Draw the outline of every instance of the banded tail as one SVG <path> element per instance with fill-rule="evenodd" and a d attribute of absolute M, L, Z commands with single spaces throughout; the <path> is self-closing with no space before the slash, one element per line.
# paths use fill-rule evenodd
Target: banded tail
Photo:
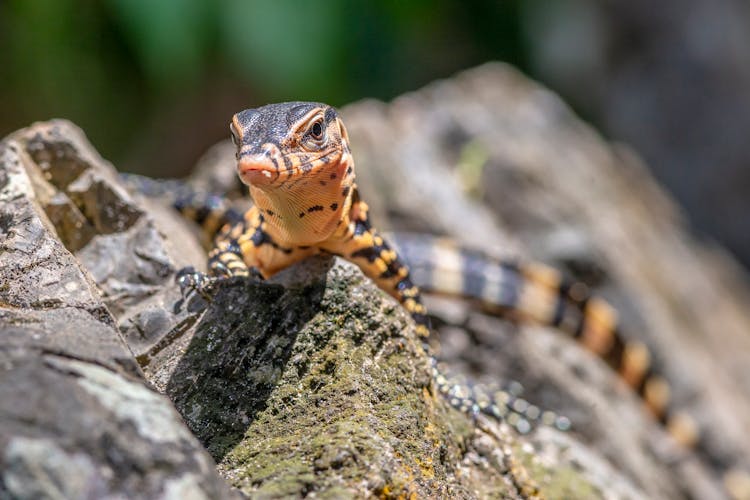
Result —
<path fill-rule="evenodd" d="M 536 263 L 523 263 L 499 260 L 479 251 L 465 249 L 446 239 L 422 235 L 400 233 L 388 236 L 410 268 L 413 280 L 423 291 L 476 299 L 484 305 L 508 317 L 556 327 L 569 334 L 588 349 L 600 357 L 642 398 L 651 412 L 667 429 L 677 441 L 687 446 L 693 446 L 698 438 L 697 424 L 688 415 L 670 411 L 670 388 L 667 381 L 652 365 L 650 351 L 643 342 L 622 338 L 617 311 L 603 299 L 591 295 L 584 283 L 567 281 L 558 270 Z"/>
<path fill-rule="evenodd" d="M 163 202 L 169 204 L 186 218 L 196 222 L 200 227 L 203 234 L 204 244 L 207 248 L 211 246 L 214 238 L 226 224 L 234 224 L 243 220 L 245 213 L 231 206 L 222 194 L 208 193 L 198 191 L 183 180 L 177 179 L 155 179 L 135 174 L 119 174 L 126 185 L 132 190 L 150 198 L 158 198 Z"/>

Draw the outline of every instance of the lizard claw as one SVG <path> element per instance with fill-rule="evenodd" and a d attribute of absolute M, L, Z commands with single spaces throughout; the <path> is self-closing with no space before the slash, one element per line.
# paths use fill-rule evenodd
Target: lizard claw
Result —
<path fill-rule="evenodd" d="M 190 265 L 179 270 L 176 275 L 176 281 L 180 287 L 181 292 L 184 298 L 192 292 L 196 292 L 209 301 L 213 293 L 215 284 L 217 279 L 199 271 Z"/>

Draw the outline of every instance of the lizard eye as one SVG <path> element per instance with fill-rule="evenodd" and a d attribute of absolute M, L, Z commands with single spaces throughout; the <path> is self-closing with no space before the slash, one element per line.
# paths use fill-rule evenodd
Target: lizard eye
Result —
<path fill-rule="evenodd" d="M 323 126 L 322 121 L 318 120 L 311 125 L 310 132 L 311 136 L 316 140 L 321 140 L 323 137 Z"/>
<path fill-rule="evenodd" d="M 239 138 L 236 131 L 234 126 L 231 123 L 229 129 L 230 127 L 231 137 L 232 141 L 235 146 L 235 147 L 239 147 Z"/>

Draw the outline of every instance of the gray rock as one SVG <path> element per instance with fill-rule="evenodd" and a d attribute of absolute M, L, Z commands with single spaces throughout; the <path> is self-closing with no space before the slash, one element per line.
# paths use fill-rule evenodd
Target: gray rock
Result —
<path fill-rule="evenodd" d="M 551 439 L 547 429 L 524 440 L 535 458 L 547 457 L 546 465 L 574 463 L 594 497 L 606 494 L 626 498 L 724 498 L 724 472 L 733 467 L 746 468 L 748 457 L 743 445 L 747 403 L 746 386 L 733 384 L 733 371 L 742 379 L 747 378 L 742 347 L 732 354 L 717 339 L 715 326 L 681 319 L 693 317 L 690 309 L 703 308 L 701 297 L 722 295 L 725 320 L 705 310 L 704 317 L 720 322 L 733 346 L 744 346 L 749 319 L 734 295 L 746 293 L 746 284 L 726 276 L 733 263 L 719 251 L 701 246 L 686 232 L 674 205 L 658 188 L 632 154 L 620 147 L 612 149 L 576 119 L 560 100 L 503 65 L 488 65 L 397 99 L 389 106 L 369 100 L 343 109 L 357 161 L 359 182 L 379 227 L 436 231 L 497 255 L 509 255 L 555 263 L 575 277 L 586 280 L 620 309 L 627 334 L 638 336 L 654 346 L 658 364 L 674 382 L 675 402 L 699 418 L 705 437 L 696 453 L 677 449 L 637 400 L 600 361 L 548 329 L 529 326 L 516 327 L 474 311 L 456 312 L 454 305 L 432 301 L 429 308 L 443 319 L 443 358 L 454 371 L 469 373 L 486 382 L 522 380 L 530 402 L 560 412 L 573 420 L 574 439 Z M 147 372 L 166 391 L 181 373 L 182 353 L 193 345 L 189 334 L 161 353 Z M 227 185 L 226 181 L 205 179 L 206 170 L 225 180 L 233 169 L 233 159 L 227 149 L 223 158 L 215 152 L 204 161 L 203 184 Z M 530 474 L 548 497 L 576 497 L 558 483 Z M 203 412 L 215 412 L 205 400 L 178 404 L 196 411 L 195 429 L 210 425 Z M 704 351 L 679 336 L 688 331 L 711 349 Z M 689 278 L 696 295 L 686 295 L 676 284 Z M 688 304 L 675 315 L 673 295 Z M 284 390 L 284 375 L 271 371 L 279 380 L 278 390 Z M 236 462 L 233 457 L 227 473 L 235 478 Z M 224 452 L 217 452 L 221 468 L 227 467 Z M 285 414 L 282 404 L 268 411 Z M 706 371 L 698 378 L 691 370 Z M 684 275 L 688 267 L 695 277 Z"/>
<path fill-rule="evenodd" d="M 135 374 L 138 370 L 126 345 L 113 328 L 115 321 L 99 298 L 96 287 L 87 273 L 57 238 L 54 228 L 34 197 L 33 177 L 26 175 L 27 169 L 35 168 L 19 141 L 5 140 L 0 149 L 3 181 L 0 187 L 0 217 L 2 232 L 0 259 L 0 302 L 4 318 L 3 339 L 10 345 L 22 345 L 61 352 L 105 364 L 111 368 Z M 60 328 L 67 324 L 76 324 L 77 328 Z M 35 182 L 44 182 L 37 177 Z"/>
<path fill-rule="evenodd" d="M 123 197 L 111 199 L 125 192 L 107 180 L 112 174 L 91 152 L 78 130 L 63 121 L 23 129 L 0 144 L 0 498 L 228 498 L 234 496 L 216 472 L 212 458 L 199 445 L 166 398 L 147 387 L 130 349 L 123 340 L 92 276 L 63 244 L 56 231 L 67 232 L 72 249 L 89 248 L 101 232 L 116 234 L 137 224 L 143 213 Z M 95 206 L 104 203 L 108 205 L 94 216 Z M 48 217 L 44 209 L 50 205 L 55 216 Z M 78 189 L 79 196 L 69 196 Z"/>
<path fill-rule="evenodd" d="M 698 454 L 674 470 L 663 456 L 655 466 L 647 441 L 662 449 L 658 428 L 641 417 L 601 365 L 581 350 L 569 351 L 566 343 L 535 328 L 521 327 L 521 332 L 502 335 L 500 325 L 473 314 L 471 323 L 455 325 L 469 330 L 465 337 L 478 340 L 446 359 L 484 379 L 511 378 L 522 380 L 532 401 L 570 416 L 577 432 L 598 449 L 617 443 L 607 455 L 627 474 L 648 485 L 679 485 L 696 498 L 706 498 L 705 485 L 722 495 L 715 481 L 729 468 L 750 469 L 746 429 L 750 428 L 750 397 L 748 288 L 736 263 L 720 249 L 700 242 L 689 233 L 675 204 L 660 189 L 633 153 L 620 145 L 610 146 L 578 119 L 560 99 L 503 64 L 488 64 L 400 97 L 388 105 L 368 100 L 343 109 L 358 167 L 359 183 L 379 225 L 398 230 L 432 229 L 487 252 L 555 264 L 572 276 L 589 281 L 597 293 L 614 303 L 620 313 L 625 334 L 648 342 L 657 354 L 655 362 L 672 380 L 674 404 L 696 416 L 704 432 Z M 672 495 L 654 491 L 648 496 L 663 497 Z"/>
<path fill-rule="evenodd" d="M 466 415 L 451 408 L 436 391 L 429 373 L 429 362 L 406 314 L 348 262 L 318 257 L 288 269 L 264 284 L 233 280 L 223 283 L 188 343 L 178 346 L 179 355 L 155 360 L 148 369 L 151 380 L 166 381 L 164 389 L 192 429 L 218 462 L 220 472 L 249 496 L 280 498 L 312 495 L 328 497 L 399 496 L 480 498 L 490 496 L 530 498 L 538 488 L 554 497 L 600 491 L 601 486 L 578 472 L 570 461 L 537 462 L 531 448 L 524 449 L 507 428 L 481 418 L 479 428 Z"/>
<path fill-rule="evenodd" d="M 37 420 L 16 418 L 34 401 L 2 408 L 3 488 L 19 495 L 97 494 L 122 475 L 164 497 L 220 491 L 190 436 L 181 426 L 154 427 L 175 414 L 136 380 L 117 377 L 131 359 L 119 338 L 100 355 L 94 347 L 82 347 L 76 359 L 54 333 L 84 321 L 65 309 L 101 325 L 97 339 L 120 329 L 152 385 L 171 399 L 189 427 L 216 460 L 220 474 L 241 491 L 256 497 L 446 496 L 476 498 L 724 498 L 720 474 L 726 465 L 746 463 L 747 388 L 729 382 L 748 379 L 742 356 L 750 319 L 735 295 L 746 294 L 745 284 L 724 274 L 733 265 L 720 252 L 698 245 L 685 231 L 675 210 L 630 154 L 611 148 L 580 123 L 557 98 L 504 66 L 489 65 L 398 99 L 389 105 L 366 101 L 343 110 L 352 140 L 361 184 L 379 227 L 427 228 L 495 253 L 533 256 L 557 263 L 594 283 L 623 310 L 623 324 L 656 347 L 661 364 L 675 382 L 676 400 L 691 409 L 709 430 L 699 451 L 677 450 L 636 399 L 603 364 L 547 328 L 512 325 L 455 302 L 430 302 L 442 325 L 443 357 L 451 371 L 466 372 L 485 382 L 521 378 L 530 402 L 564 413 L 573 421 L 573 433 L 543 427 L 521 438 L 506 426 L 482 417 L 473 419 L 453 409 L 435 391 L 426 360 L 405 313 L 347 262 L 311 259 L 262 284 L 236 278 L 221 283 L 210 302 L 196 296 L 182 299 L 172 279 L 176 268 L 204 262 L 197 233 L 166 210 L 130 194 L 71 126 L 60 122 L 35 126 L 6 143 L 27 141 L 40 164 L 27 165 L 29 188 L 6 182 L 13 169 L 0 169 L 0 186 L 15 186 L 1 201 L 0 227 L 19 255 L 33 251 L 65 256 L 66 279 L 86 286 L 65 292 L 15 274 L 2 292 L 18 311 L 4 313 L 20 339 L 31 327 L 26 310 L 47 315 L 50 303 L 63 313 L 53 329 L 27 335 L 38 343 L 2 351 L 14 385 L 0 385 L 24 394 L 49 386 L 56 390 Z M 198 185 L 231 189 L 232 150 L 220 145 L 192 180 Z M 60 422 L 94 429 L 108 444 L 87 454 L 42 432 Z M 112 476 L 101 475 L 99 452 L 137 464 L 137 472 L 110 467 Z M 35 222 L 36 240 L 16 237 L 17 220 Z M 99 429 L 83 417 L 89 407 L 110 417 Z M 52 220 L 76 253 L 77 261 L 54 236 Z M 163 472 L 165 463 L 180 462 L 179 475 Z M 55 217 L 45 216 L 38 205 L 53 206 Z M 75 327 L 81 345 L 92 341 Z M 66 482 L 72 465 L 81 472 Z M 28 199 L 29 209 L 11 204 Z M 124 420 L 127 426 L 105 427 Z"/>
<path fill-rule="evenodd" d="M 745 3 L 732 0 L 667 0 L 657 3 L 641 0 L 560 0 L 555 2 L 530 5 L 528 24 L 533 35 L 528 37 L 534 66 L 537 73 L 603 127 L 607 135 L 632 145 L 645 159 L 657 178 L 672 191 L 685 208 L 694 227 L 724 244 L 748 267 L 750 263 L 750 219 L 744 216 L 750 207 L 746 190 L 750 180 L 750 152 L 744 131 L 750 127 L 750 13 Z"/>

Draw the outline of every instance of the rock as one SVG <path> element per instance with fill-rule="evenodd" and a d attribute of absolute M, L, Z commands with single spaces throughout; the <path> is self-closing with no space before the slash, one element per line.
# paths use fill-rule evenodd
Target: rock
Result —
<path fill-rule="evenodd" d="M 564 220 L 559 221 L 561 237 L 552 240 L 559 248 L 546 243 L 538 234 L 550 231 L 551 221 L 536 232 L 519 227 L 520 238 L 510 239 L 508 229 L 498 225 L 492 204 L 495 197 L 487 194 L 487 202 L 464 194 L 460 183 L 444 181 L 455 178 L 454 164 L 467 154 L 460 150 L 467 148 L 481 160 L 479 174 L 493 174 L 506 165 L 481 149 L 484 133 L 492 145 L 513 144 L 519 137 L 497 137 L 509 133 L 521 136 L 528 130 L 534 131 L 522 146 L 533 152 L 533 142 L 548 140 L 540 129 L 545 116 L 557 127 L 569 120 L 571 130 L 562 129 L 572 143 L 578 136 L 588 141 L 579 145 L 584 151 L 595 147 L 599 154 L 607 149 L 556 100 L 507 69 L 498 66 L 482 68 L 428 88 L 419 93 L 401 98 L 389 106 L 371 102 L 351 106 L 343 110 L 354 144 L 361 186 L 381 221 L 391 214 L 396 228 L 429 228 L 499 254 L 528 255 L 525 244 L 542 249 L 541 258 L 568 266 L 581 277 L 609 280 L 604 264 L 598 262 L 585 227 L 568 229 Z M 521 379 L 527 387 L 526 398 L 546 408 L 553 408 L 572 418 L 579 439 L 565 444 L 577 463 L 590 475 L 588 484 L 602 484 L 601 491 L 613 491 L 611 484 L 618 484 L 622 496 L 676 498 L 689 493 L 705 498 L 722 498 L 719 474 L 693 455 L 681 454 L 640 406 L 638 400 L 599 362 L 568 341 L 543 329 L 525 326 L 522 336 L 507 324 L 473 312 L 461 316 L 458 326 L 481 343 L 464 342 L 465 347 L 444 358 L 460 371 L 467 371 L 486 381 Z M 524 97 L 526 106 L 542 106 L 540 110 L 520 110 L 521 116 L 507 116 L 507 123 L 495 124 L 490 119 L 502 115 L 491 107 L 513 111 L 512 105 L 491 102 L 503 98 L 505 88 L 512 98 Z M 203 176 L 212 171 L 221 180 L 234 168 L 229 152 L 219 156 L 216 151 L 203 161 Z M 185 339 L 176 351 L 164 350 L 165 359 L 154 362 L 173 374 L 190 342 Z M 479 123 L 459 123 L 463 108 L 484 110 Z M 567 455 L 545 438 L 527 441 L 539 449 L 557 449 L 557 458 Z M 152 374 L 166 391 L 172 379 L 159 368 Z M 543 200 L 529 199 L 531 208 L 556 214 L 554 207 L 546 208 Z M 196 426 L 215 436 L 205 420 L 198 419 Z M 624 319 L 639 326 L 644 321 L 636 314 Z M 209 180 L 201 182 L 232 188 L 231 183 Z M 596 175 L 595 164 L 589 162 L 585 175 Z M 521 198 L 513 207 L 515 214 L 525 209 Z M 668 201 L 659 201 L 658 210 L 671 210 Z M 485 87 L 498 95 L 484 96 L 479 90 Z M 596 475 L 608 467 L 616 473 Z M 215 455 L 223 469 L 226 458 Z M 555 256 L 556 247 L 564 251 L 563 257 Z M 204 408 L 206 404 L 191 404 L 189 408 Z M 513 119 L 519 124 L 520 131 L 513 130 Z M 488 188 L 506 185 L 483 183 Z M 513 199 L 513 189 L 503 196 Z M 483 108 L 472 101 L 481 98 Z M 522 121 L 527 116 L 537 124 Z M 671 462 L 683 464 L 675 470 Z M 524 174 L 510 173 L 521 180 Z M 432 309 L 440 316 L 441 307 Z M 449 335 L 445 345 L 453 343 Z"/>
<path fill-rule="evenodd" d="M 104 318 L 103 333 L 117 324 L 151 384 L 171 399 L 189 427 L 216 460 L 221 476 L 243 492 L 257 497 L 318 496 L 428 496 L 528 498 L 724 498 L 721 474 L 728 466 L 748 464 L 742 444 L 748 415 L 746 389 L 729 382 L 748 377 L 742 361 L 748 318 L 737 297 L 746 293 L 746 284 L 726 274 L 733 264 L 718 251 L 698 244 L 684 229 L 676 210 L 630 154 L 605 144 L 556 98 L 503 65 L 488 65 L 400 98 L 389 105 L 368 101 L 344 109 L 363 190 L 379 227 L 428 228 L 490 252 L 540 258 L 588 280 L 621 308 L 624 326 L 656 347 L 659 365 L 675 380 L 675 400 L 691 409 L 709 430 L 697 451 L 679 450 L 643 409 L 640 401 L 599 361 L 548 328 L 512 325 L 455 302 L 431 302 L 443 335 L 443 359 L 451 372 L 465 372 L 485 382 L 522 379 L 530 402 L 563 413 L 573 421 L 572 433 L 541 427 L 527 436 L 514 435 L 506 424 L 457 412 L 435 393 L 427 359 L 404 312 L 347 262 L 310 259 L 261 284 L 239 278 L 222 282 L 209 302 L 196 295 L 183 300 L 172 279 L 176 268 L 205 260 L 191 226 L 154 204 L 130 194 L 70 125 L 54 122 L 23 131 L 5 143 L 32 141 L 43 175 L 27 164 L 37 188 L 80 263 L 66 253 L 83 277 L 97 282 L 77 303 Z M 110 410 L 113 420 L 136 418 L 119 404 L 131 385 L 98 391 L 105 374 L 85 369 L 53 352 L 42 365 L 81 382 L 79 389 Z M 29 496 L 45 491 L 74 464 L 81 472 L 65 491 L 78 492 L 88 481 L 89 462 L 59 444 L 44 455 L 62 466 L 43 478 L 23 483 Z M 231 189 L 232 149 L 219 145 L 192 179 L 198 185 Z M 16 471 L 39 459 L 39 446 L 25 441 L 4 447 Z M 158 491 L 186 492 L 196 481 L 157 477 Z M 38 287 L 41 300 L 25 299 L 15 282 L 6 289 L 30 308 L 58 297 Z M 145 396 L 141 403 L 146 419 L 172 416 Z M 44 370 L 32 367 L 14 379 L 36 388 Z M 133 360 L 112 347 L 114 360 L 100 369 L 115 370 Z M 49 401 L 75 421 L 69 399 Z M 177 440 L 188 439 L 180 429 L 163 433 Z M 153 456 L 133 445 L 145 465 Z M 15 220 L 4 215 L 0 229 Z"/>
<path fill-rule="evenodd" d="M 560 499 L 575 492 L 600 491 L 607 487 L 600 477 L 588 477 L 563 458 L 553 461 L 539 460 L 503 426 L 481 419 L 479 427 L 436 395 L 429 372 L 429 362 L 406 314 L 347 261 L 317 258 L 288 269 L 263 284 L 234 280 L 223 283 L 187 346 L 181 344 L 179 356 L 170 357 L 172 362 L 153 361 L 151 379 L 159 381 L 193 430 L 219 463 L 219 471 L 247 495 L 263 497 L 295 497 L 309 495 L 356 497 L 370 496 L 469 497 L 503 496 L 525 498 L 538 490 Z M 567 441 L 566 447 L 581 448 Z"/>
<path fill-rule="evenodd" d="M 703 465 L 657 468 L 642 458 L 652 453 L 642 448 L 640 458 L 623 450 L 644 441 L 658 442 L 655 426 L 623 409 L 623 401 L 629 399 L 591 357 L 534 328 L 522 327 L 520 334 L 498 335 L 499 327 L 474 313 L 470 322 L 462 325 L 479 344 L 471 344 L 451 360 L 485 379 L 518 378 L 527 388 L 526 398 L 570 416 L 577 433 L 599 450 L 617 444 L 607 455 L 622 471 L 650 482 L 655 474 L 697 498 L 707 498 L 698 483 L 710 484 L 728 468 L 750 469 L 746 429 L 750 428 L 750 390 L 748 288 L 738 265 L 720 249 L 697 240 L 689 232 L 678 210 L 632 153 L 621 145 L 609 146 L 595 132 L 581 123 L 557 97 L 502 64 L 488 64 L 400 97 L 388 105 L 368 100 L 343 109 L 353 146 L 360 185 L 380 224 L 398 230 L 426 227 L 496 255 L 508 255 L 550 263 L 589 283 L 620 310 L 624 333 L 648 342 L 657 354 L 657 364 L 673 383 L 674 403 L 696 417 L 704 432 L 697 456 Z"/>
<path fill-rule="evenodd" d="M 173 283 L 175 270 L 192 263 L 199 268 L 204 260 L 203 253 L 191 230 L 174 213 L 126 191 L 115 169 L 101 158 L 86 141 L 81 131 L 60 120 L 29 128 L 15 135 L 23 143 L 30 158 L 38 167 L 32 174 L 37 192 L 43 192 L 41 203 L 58 233 L 102 291 L 104 303 L 115 317 L 128 345 L 136 356 L 142 356 L 159 341 L 169 328 L 154 329 L 154 325 L 166 321 L 178 324 L 184 320 L 183 316 L 164 315 L 162 311 L 181 297 L 177 289 L 163 285 Z"/>
<path fill-rule="evenodd" d="M 744 132 L 750 125 L 750 13 L 744 4 L 729 0 L 665 0 L 657 5 L 646 0 L 615 0 L 607 2 L 578 0 L 558 2 L 552 7 L 542 4 L 530 8 L 527 23 L 534 35 L 529 37 L 533 66 L 543 78 L 603 127 L 607 135 L 629 143 L 643 156 L 658 179 L 671 190 L 686 209 L 695 228 L 725 244 L 747 268 L 750 264 L 750 220 L 743 215 L 750 209 L 746 188 L 750 180 L 750 153 Z"/>
<path fill-rule="evenodd" d="M 0 187 L 0 228 L 2 236 L 0 304 L 4 318 L 3 339 L 6 347 L 19 345 L 39 350 L 43 349 L 103 364 L 111 369 L 135 375 L 139 370 L 126 345 L 114 328 L 115 321 L 99 298 L 95 285 L 86 272 L 57 238 L 55 230 L 35 199 L 32 179 L 26 173 L 32 162 L 25 153 L 22 144 L 14 140 L 7 140 L 2 143 L 0 159 L 2 165 Z M 77 327 L 68 329 L 63 326 L 71 324 Z M 44 182 L 37 177 L 36 182 Z"/>
<path fill-rule="evenodd" d="M 185 426 L 167 399 L 147 387 L 135 359 L 116 327 L 116 321 L 101 299 L 100 291 L 78 259 L 63 245 L 58 229 L 73 249 L 86 248 L 98 239 L 98 231 L 119 232 L 143 214 L 134 204 L 129 211 L 118 196 L 119 187 L 93 175 L 104 171 L 100 160 L 86 156 L 90 151 L 78 130 L 62 121 L 25 128 L 0 144 L 0 498 L 186 498 L 229 498 L 233 495 L 214 469 L 214 463 Z M 67 196 L 76 191 L 80 196 Z"/>
<path fill-rule="evenodd" d="M 741 332 L 748 319 L 734 295 L 747 293 L 744 282 L 726 277 L 733 264 L 721 251 L 703 246 L 688 235 L 676 209 L 630 152 L 619 146 L 612 149 L 576 119 L 558 99 L 503 65 L 488 65 L 397 99 L 389 105 L 368 101 L 342 109 L 353 143 L 360 185 L 380 227 L 435 231 L 491 253 L 552 262 L 578 279 L 586 280 L 620 309 L 626 334 L 635 335 L 654 346 L 659 367 L 668 373 L 675 386 L 675 401 L 698 418 L 705 432 L 697 454 L 680 451 L 641 407 L 640 402 L 602 363 L 551 330 L 525 325 L 517 327 L 473 311 L 441 315 L 447 303 L 431 302 L 431 310 L 441 318 L 444 350 L 442 358 L 456 371 L 469 373 L 486 382 L 520 380 L 527 389 L 523 396 L 541 407 L 555 410 L 571 418 L 576 438 L 560 449 L 560 440 L 533 435 L 527 440 L 539 454 L 570 459 L 585 471 L 589 485 L 602 484 L 601 491 L 613 491 L 611 484 L 619 484 L 620 497 L 724 498 L 723 474 L 734 467 L 745 470 L 748 457 L 742 446 L 747 399 L 728 372 L 711 379 L 710 371 L 734 370 L 744 379 L 747 369 L 740 364 L 745 341 Z M 704 296 L 721 295 L 727 315 L 722 327 L 739 350 L 733 354 L 716 342 L 715 329 L 696 322 L 669 326 L 664 320 L 673 314 L 670 297 L 682 293 L 671 285 L 685 279 L 684 266 L 694 271 L 693 290 L 700 290 L 681 314 L 688 315 Z M 226 173 L 235 168 L 227 148 L 219 148 L 202 163 L 201 183 L 233 189 Z M 679 337 L 687 330 L 713 346 L 709 355 Z M 684 359 L 705 372 L 704 379 L 685 372 Z M 171 371 L 179 364 L 180 354 L 164 352 Z M 170 377 L 157 370 L 161 387 L 168 387 Z M 219 180 L 206 179 L 206 172 L 214 172 Z M 188 348 L 189 340 L 184 339 L 178 350 Z M 709 380 L 712 391 L 701 391 Z M 657 274 L 650 262 L 660 262 Z M 735 358 L 738 362 L 727 365 L 723 361 Z"/>

